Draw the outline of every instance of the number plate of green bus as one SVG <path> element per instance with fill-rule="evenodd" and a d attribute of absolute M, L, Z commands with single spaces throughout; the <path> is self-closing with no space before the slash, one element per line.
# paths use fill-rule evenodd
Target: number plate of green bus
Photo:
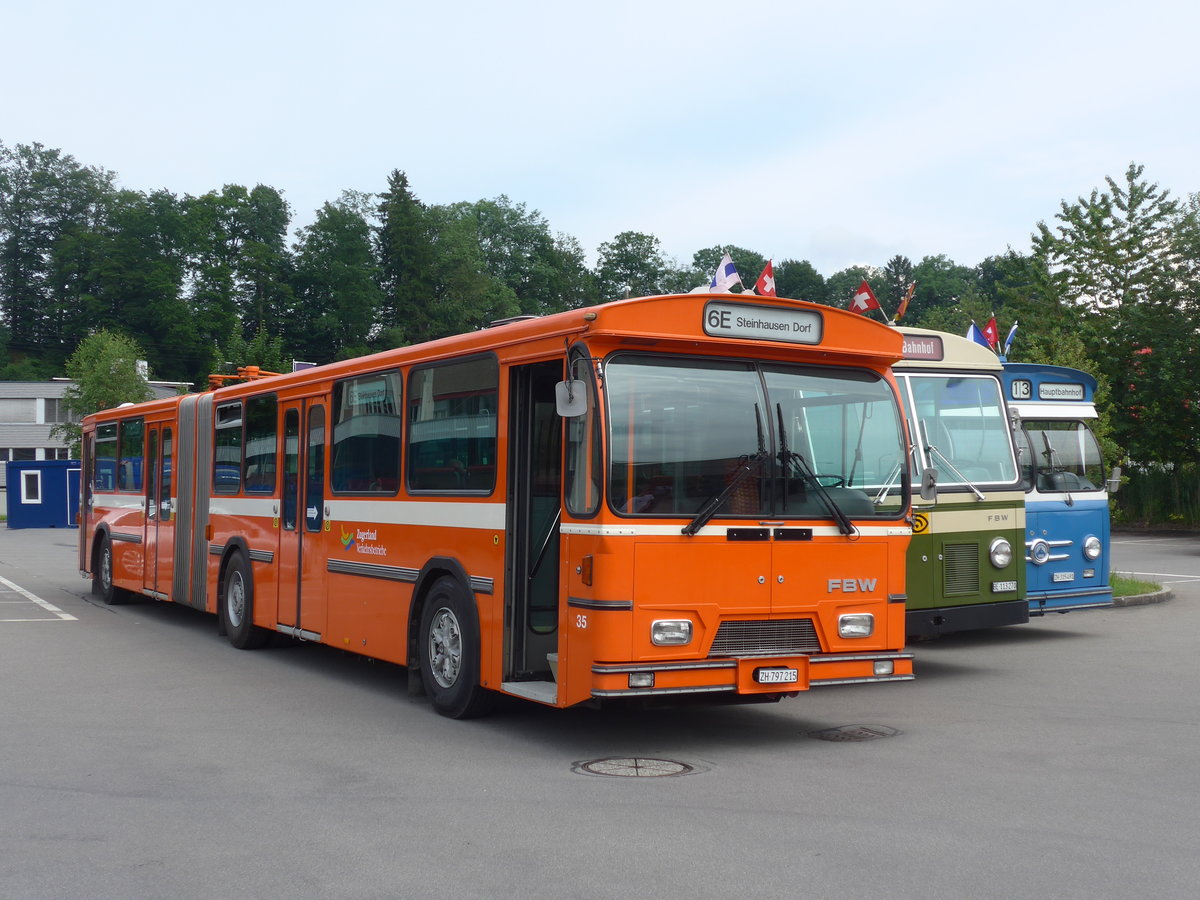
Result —
<path fill-rule="evenodd" d="M 793 668 L 757 668 L 754 674 L 756 682 L 760 684 L 773 684 L 796 683 L 798 680 L 798 670 Z"/>

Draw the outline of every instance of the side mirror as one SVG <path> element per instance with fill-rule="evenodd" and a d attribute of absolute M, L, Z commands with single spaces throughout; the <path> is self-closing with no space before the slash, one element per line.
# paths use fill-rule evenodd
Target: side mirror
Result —
<path fill-rule="evenodd" d="M 929 467 L 921 471 L 921 478 L 920 495 L 922 499 L 929 501 L 935 500 L 937 495 L 937 488 L 938 474 L 935 468 Z"/>
<path fill-rule="evenodd" d="M 559 416 L 565 418 L 572 418 L 584 415 L 587 411 L 587 396 L 585 383 L 581 380 L 573 380 L 558 382 L 555 389 L 556 399 L 556 410 Z"/>
<path fill-rule="evenodd" d="M 1122 469 L 1120 466 L 1114 466 L 1110 472 L 1110 476 L 1106 483 L 1106 488 L 1109 494 L 1113 494 L 1117 492 L 1120 486 L 1121 481 Z"/>

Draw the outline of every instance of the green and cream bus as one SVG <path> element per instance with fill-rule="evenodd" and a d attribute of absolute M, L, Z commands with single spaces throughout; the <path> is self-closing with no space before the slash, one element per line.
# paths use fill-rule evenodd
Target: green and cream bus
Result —
<path fill-rule="evenodd" d="M 918 328 L 897 328 L 903 336 L 904 359 L 893 367 L 909 424 L 912 472 L 922 474 L 922 493 L 913 492 L 913 537 L 907 554 L 907 594 L 906 633 L 910 638 L 927 638 L 958 631 L 1028 622 L 1025 586 L 1024 540 L 1025 502 L 1001 380 L 1003 365 L 990 349 L 960 336 Z"/>

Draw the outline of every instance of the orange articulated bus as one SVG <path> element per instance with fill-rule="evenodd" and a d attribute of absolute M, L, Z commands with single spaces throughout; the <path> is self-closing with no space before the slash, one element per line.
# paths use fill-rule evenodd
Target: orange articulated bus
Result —
<path fill-rule="evenodd" d="M 741 295 L 691 294 L 631 299 L 544 317 L 508 321 L 483 330 L 284 375 L 259 377 L 202 393 L 107 410 L 84 420 L 85 513 L 80 531 L 79 567 L 109 603 L 135 593 L 212 612 L 235 647 L 259 647 L 273 634 L 322 643 L 405 666 L 439 712 L 456 718 L 480 714 L 502 693 L 561 708 L 589 701 L 710 695 L 745 700 L 775 700 L 815 686 L 912 679 L 912 656 L 905 652 L 905 553 L 911 535 L 909 485 L 881 490 L 906 462 L 906 437 L 890 367 L 902 354 L 899 333 L 857 315 L 797 301 Z"/>

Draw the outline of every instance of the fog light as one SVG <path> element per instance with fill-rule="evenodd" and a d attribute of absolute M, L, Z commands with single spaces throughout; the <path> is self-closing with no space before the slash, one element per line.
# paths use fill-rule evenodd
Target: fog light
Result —
<path fill-rule="evenodd" d="M 630 688 L 654 688 L 655 676 L 653 672 L 638 672 L 636 673 L 630 673 L 628 679 L 628 684 Z"/>
<path fill-rule="evenodd" d="M 657 620 L 651 624 L 651 640 L 654 645 L 662 646 L 669 645 L 686 645 L 692 641 L 692 622 L 688 620 Z"/>
<path fill-rule="evenodd" d="M 1002 569 L 1008 566 L 1012 561 L 1013 556 L 1010 543 L 1005 538 L 996 538 L 991 542 L 989 550 L 989 558 L 994 567 Z"/>
<path fill-rule="evenodd" d="M 1094 535 L 1086 538 L 1083 544 L 1083 554 L 1089 560 L 1095 560 L 1100 556 L 1102 549 L 1101 541 Z"/>
<path fill-rule="evenodd" d="M 873 632 L 874 618 L 873 614 L 851 614 L 840 616 L 838 622 L 838 633 L 841 638 L 861 638 L 870 636 Z"/>
<path fill-rule="evenodd" d="M 879 660 L 874 662 L 873 667 L 875 676 L 885 676 L 894 674 L 894 662 L 891 660 Z"/>

